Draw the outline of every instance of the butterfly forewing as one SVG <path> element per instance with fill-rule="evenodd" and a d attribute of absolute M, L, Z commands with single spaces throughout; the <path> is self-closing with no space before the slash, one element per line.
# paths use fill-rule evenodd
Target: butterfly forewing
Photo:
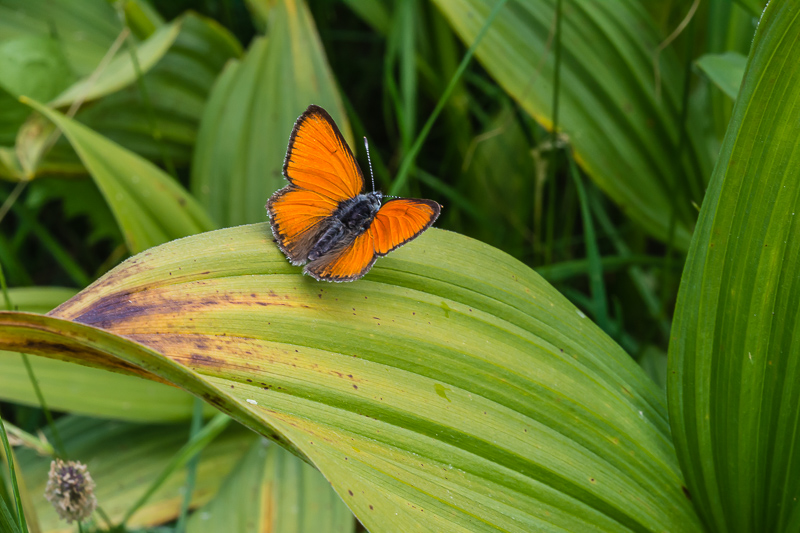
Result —
<path fill-rule="evenodd" d="M 330 115 L 320 107 L 311 105 L 301 116 L 296 123 L 291 136 L 284 165 L 284 174 L 291 184 L 298 188 L 316 192 L 337 203 L 355 197 L 364 190 L 364 178 L 353 155 Z"/>
<path fill-rule="evenodd" d="M 338 205 L 328 198 L 315 192 L 288 186 L 277 193 L 271 198 L 267 206 L 272 224 L 273 234 L 281 248 L 294 265 L 305 262 L 309 252 L 320 234 L 327 226 L 326 222 Z"/>
<path fill-rule="evenodd" d="M 440 213 L 439 203 L 429 200 L 400 198 L 388 201 L 380 208 L 367 232 L 370 235 L 376 255 L 382 256 L 413 239 L 426 229 L 432 225 Z"/>

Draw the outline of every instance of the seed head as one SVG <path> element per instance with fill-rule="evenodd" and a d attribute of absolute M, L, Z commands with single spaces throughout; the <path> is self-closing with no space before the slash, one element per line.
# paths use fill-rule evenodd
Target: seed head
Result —
<path fill-rule="evenodd" d="M 70 523 L 75 520 L 82 521 L 89 517 L 97 506 L 97 501 L 93 492 L 95 485 L 85 465 L 76 461 L 64 461 L 57 459 L 52 461 L 45 493 L 45 497 L 53 506 L 60 517 Z"/>

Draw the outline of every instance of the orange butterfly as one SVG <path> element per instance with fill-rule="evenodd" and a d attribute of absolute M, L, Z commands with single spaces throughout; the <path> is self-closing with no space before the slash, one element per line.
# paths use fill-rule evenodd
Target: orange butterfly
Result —
<path fill-rule="evenodd" d="M 440 204 L 430 200 L 398 198 L 381 205 L 383 196 L 379 191 L 365 192 L 365 179 L 351 151 L 332 118 L 323 108 L 312 104 L 297 120 L 292 131 L 282 172 L 290 184 L 273 194 L 266 205 L 276 242 L 293 265 L 307 264 L 303 271 L 318 280 L 338 282 L 357 280 L 366 274 L 378 258 L 415 238 L 434 223 L 440 213 Z"/>

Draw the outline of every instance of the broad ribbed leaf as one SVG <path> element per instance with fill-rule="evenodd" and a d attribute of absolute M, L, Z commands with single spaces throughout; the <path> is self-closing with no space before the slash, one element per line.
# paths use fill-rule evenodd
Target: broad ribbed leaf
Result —
<path fill-rule="evenodd" d="M 265 435 L 306 456 L 327 477 L 344 501 L 371 532 L 422 529 L 440 531 L 698 531 L 699 522 L 684 491 L 669 433 L 663 395 L 630 358 L 578 310 L 530 269 L 499 251 L 453 233 L 432 230 L 384 259 L 360 282 L 323 284 L 300 274 L 274 246 L 266 223 L 218 231 L 175 241 L 129 260 L 46 317 L 16 313 L 0 313 L 0 343 L 4 349 L 24 350 L 168 381 L 187 389 Z"/>
<path fill-rule="evenodd" d="M 219 225 L 227 226 L 264 221 L 266 217 L 264 206 L 271 193 L 286 184 L 281 173 L 292 124 L 309 104 L 321 105 L 330 113 L 353 148 L 352 137 L 340 97 L 312 18 L 304 1 L 279 1 L 270 11 L 267 37 L 254 39 L 243 61 L 230 63 L 215 86 L 202 119 L 192 167 L 192 191 Z"/>
<path fill-rule="evenodd" d="M 102 509 L 114 523 L 118 523 L 132 504 L 147 490 L 189 438 L 189 423 L 168 425 L 142 424 L 69 416 L 56 421 L 68 458 L 86 463 L 96 485 L 95 494 Z M 192 497 L 192 507 L 200 506 L 212 499 L 228 475 L 257 437 L 250 431 L 237 424 L 232 424 L 199 454 L 197 476 Z M 43 532 L 74 532 L 77 528 L 59 519 L 51 504 L 43 498 L 51 458 L 39 456 L 31 449 L 21 449 L 18 455 L 20 469 L 26 477 L 31 495 L 35 495 L 36 509 Z M 181 469 L 169 477 L 160 488 L 131 519 L 127 525 L 134 527 L 151 526 L 174 520 L 179 514 L 183 498 L 182 490 L 186 483 L 186 469 Z M 104 525 L 103 520 L 97 520 L 96 525 Z"/>
<path fill-rule="evenodd" d="M 355 522 L 352 514 L 322 475 L 310 465 L 265 439 L 260 439 L 252 444 L 247 453 L 228 477 L 215 498 L 191 517 L 187 529 L 188 533 L 216 533 L 222 531 L 234 531 L 238 533 L 319 533 L 346 533 L 354 531 Z"/>
<path fill-rule="evenodd" d="M 687 249 L 696 214 L 690 200 L 700 202 L 711 164 L 700 142 L 687 142 L 682 158 L 675 157 L 681 135 L 680 117 L 681 71 L 675 52 L 669 47 L 660 54 L 660 102 L 656 96 L 654 81 L 654 59 L 656 48 L 665 36 L 659 35 L 649 15 L 638 0 L 599 2 L 593 0 L 576 0 L 563 3 L 561 74 L 558 129 L 568 135 L 577 160 L 591 178 L 648 232 L 664 240 L 669 239 L 671 219 L 676 216 L 674 244 Z M 548 128 L 552 128 L 553 75 L 554 67 L 552 38 L 555 16 L 555 0 L 526 2 L 516 0 L 505 6 L 477 48 L 476 55 L 489 74 L 537 120 Z M 434 0 L 466 45 L 473 44 L 496 0 Z M 685 135 L 695 135 L 691 128 Z"/>
<path fill-rule="evenodd" d="M 765 11 L 758 28 L 734 113 L 702 210 L 684 272 L 671 337 L 668 380 L 670 414 L 676 445 L 694 502 L 713 532 L 796 531 L 800 528 L 800 459 L 797 436 L 800 425 L 800 353 L 798 313 L 800 294 L 797 273 L 800 266 L 800 181 L 797 174 L 800 167 L 800 40 L 800 3 L 796 0 L 773 0 Z"/>
<path fill-rule="evenodd" d="M 29 360 L 34 371 L 34 375 L 50 409 L 99 417 L 145 422 L 163 422 L 189 419 L 192 415 L 193 400 L 191 396 L 177 388 L 125 375 L 42 357 L 30 356 Z M 40 405 L 26 368 L 19 353 L 0 351 L 0 399 L 35 406 Z M 27 312 L 47 313 L 77 293 L 74 289 L 54 287 L 9 288 L 12 308 Z M 205 415 L 211 415 L 214 410 L 209 405 Z"/>
<path fill-rule="evenodd" d="M 58 126 L 70 142 L 102 192 L 117 220 L 129 249 L 135 253 L 166 241 L 210 229 L 212 224 L 205 212 L 183 187 L 155 165 L 98 134 L 85 126 L 66 117 L 60 113 L 31 100 L 23 100 Z"/>

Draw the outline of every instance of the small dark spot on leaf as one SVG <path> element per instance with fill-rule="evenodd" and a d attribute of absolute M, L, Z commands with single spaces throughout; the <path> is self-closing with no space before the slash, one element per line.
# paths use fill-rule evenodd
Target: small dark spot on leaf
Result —
<path fill-rule="evenodd" d="M 683 486 L 681 486 L 681 488 L 686 498 L 691 501 L 691 495 L 687 487 Z"/>
<path fill-rule="evenodd" d="M 357 385 L 353 384 L 353 388 L 356 389 L 358 389 Z"/>
<path fill-rule="evenodd" d="M 250 379 L 246 379 L 247 382 L 252 383 L 252 380 Z"/>
<path fill-rule="evenodd" d="M 349 495 L 352 496 L 353 496 L 353 492 L 350 490 L 348 490 Z"/>
<path fill-rule="evenodd" d="M 353 375 L 352 374 L 348 374 L 348 377 L 353 378 Z"/>
<path fill-rule="evenodd" d="M 370 510 L 373 510 L 373 506 L 371 505 L 369 505 Z"/>
<path fill-rule="evenodd" d="M 597 482 L 595 480 L 595 479 L 596 478 L 590 478 L 590 481 L 593 483 Z"/>

